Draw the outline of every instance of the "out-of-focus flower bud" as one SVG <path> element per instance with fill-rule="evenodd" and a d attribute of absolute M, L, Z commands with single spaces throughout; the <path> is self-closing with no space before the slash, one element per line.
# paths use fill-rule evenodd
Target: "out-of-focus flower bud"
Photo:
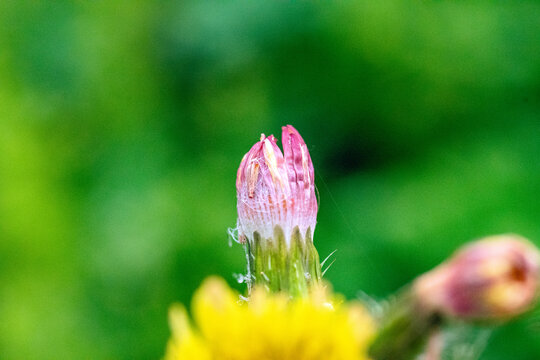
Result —
<path fill-rule="evenodd" d="M 413 290 L 420 305 L 429 312 L 437 312 L 447 316 L 469 320 L 501 320 L 516 316 L 528 310 L 533 304 L 538 294 L 540 277 L 540 257 L 538 249 L 527 240 L 517 235 L 500 235 L 486 238 L 464 246 L 455 253 L 449 260 L 433 270 L 418 278 L 413 285 Z"/>
<path fill-rule="evenodd" d="M 278 146 L 276 138 L 272 135 L 266 137 L 263 133 L 260 139 L 243 158 L 239 167 L 236 179 L 239 241 L 247 245 L 250 276 L 257 282 L 264 282 L 273 290 L 288 290 L 299 287 L 303 288 L 311 281 L 317 281 L 320 277 L 320 268 L 319 259 L 312 242 L 318 208 L 314 184 L 314 172 L 312 162 L 306 144 L 296 129 L 289 125 L 282 128 L 283 154 Z"/>
<path fill-rule="evenodd" d="M 533 306 L 539 292 L 540 284 L 540 252 L 534 245 L 522 237 L 515 235 L 500 235 L 485 238 L 462 247 L 448 260 L 415 280 L 411 287 L 406 287 L 391 300 L 379 316 L 379 326 L 378 333 L 370 349 L 370 357 L 375 360 L 402 360 L 415 358 L 429 336 L 431 346 L 435 343 L 435 354 L 441 350 L 436 335 L 441 324 L 453 319 L 461 320 L 464 324 L 477 321 L 496 321 L 507 320 L 523 313 Z"/>

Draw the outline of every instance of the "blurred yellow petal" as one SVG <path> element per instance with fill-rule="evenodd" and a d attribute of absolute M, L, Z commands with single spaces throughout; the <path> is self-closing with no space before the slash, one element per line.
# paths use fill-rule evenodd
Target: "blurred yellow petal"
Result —
<path fill-rule="evenodd" d="M 367 360 L 367 349 L 375 330 L 374 322 L 364 307 L 358 303 L 348 303 L 333 295 L 329 288 L 321 286 L 314 288 L 309 297 L 292 300 L 284 294 L 270 294 L 262 288 L 255 288 L 249 301 L 242 300 L 239 294 L 230 289 L 222 279 L 209 277 L 195 294 L 192 306 L 200 337 L 190 328 L 185 310 L 175 311 L 171 319 L 173 337 L 169 346 L 167 360 L 201 359 L 230 360 Z M 178 343 L 184 346 L 179 350 L 175 347 Z M 185 338 L 191 339 L 187 345 Z M 195 355 L 197 350 L 202 355 Z"/>
<path fill-rule="evenodd" d="M 175 304 L 170 308 L 169 315 L 169 323 L 173 334 L 167 345 L 165 360 L 177 360 L 190 359 L 211 360 L 211 353 L 206 347 L 205 343 L 191 328 L 185 308 L 179 304 Z"/>

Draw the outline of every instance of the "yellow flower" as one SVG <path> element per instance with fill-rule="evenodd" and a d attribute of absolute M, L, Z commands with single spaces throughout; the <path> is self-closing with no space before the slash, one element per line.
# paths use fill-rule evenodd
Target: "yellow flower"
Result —
<path fill-rule="evenodd" d="M 321 287 L 314 287 L 307 298 L 291 299 L 283 294 L 270 294 L 261 288 L 254 288 L 249 301 L 244 301 L 219 278 L 208 278 L 193 297 L 192 309 L 197 329 L 190 325 L 184 308 L 180 305 L 173 306 L 170 312 L 170 320 L 173 333 L 167 349 L 166 360 L 255 360 L 360 360 L 367 359 L 367 350 L 375 330 L 375 323 L 362 305 L 352 302 L 346 303 L 336 297 L 331 298 L 327 291 Z"/>

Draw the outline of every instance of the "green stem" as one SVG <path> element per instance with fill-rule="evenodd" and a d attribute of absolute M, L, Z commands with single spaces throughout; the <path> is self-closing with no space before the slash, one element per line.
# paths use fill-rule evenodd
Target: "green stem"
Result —
<path fill-rule="evenodd" d="M 406 289 L 390 302 L 387 308 L 379 319 L 379 326 L 378 333 L 370 348 L 369 353 L 370 357 L 375 360 L 412 360 L 421 352 L 426 341 L 432 329 L 436 328 L 439 324 L 441 319 L 437 314 L 424 312 L 418 305 L 411 294 L 410 289 Z"/>

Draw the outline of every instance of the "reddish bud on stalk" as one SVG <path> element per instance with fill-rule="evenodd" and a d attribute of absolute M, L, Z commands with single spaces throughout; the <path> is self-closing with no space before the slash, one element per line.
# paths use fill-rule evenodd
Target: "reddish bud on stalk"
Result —
<path fill-rule="evenodd" d="M 277 144 L 277 139 L 272 135 L 266 137 L 263 133 L 260 139 L 243 158 L 237 173 L 236 187 L 237 191 L 238 227 L 240 239 L 247 239 L 252 242 L 255 231 L 263 239 L 272 238 L 276 226 L 280 227 L 283 231 L 287 245 L 290 245 L 291 234 L 297 226 L 303 239 L 307 236 L 312 237 L 316 222 L 317 206 L 314 184 L 314 172 L 312 162 L 306 145 L 299 133 L 293 126 L 289 125 L 282 128 L 283 154 Z"/>
<path fill-rule="evenodd" d="M 470 320 L 497 320 L 506 319 L 520 314 L 531 308 L 538 294 L 540 278 L 540 255 L 538 249 L 527 240 L 517 235 L 500 235 L 486 238 L 464 246 L 455 253 L 450 259 L 433 270 L 418 278 L 413 285 L 413 290 L 418 301 L 423 308 L 430 312 L 436 312 L 453 317 Z"/>

